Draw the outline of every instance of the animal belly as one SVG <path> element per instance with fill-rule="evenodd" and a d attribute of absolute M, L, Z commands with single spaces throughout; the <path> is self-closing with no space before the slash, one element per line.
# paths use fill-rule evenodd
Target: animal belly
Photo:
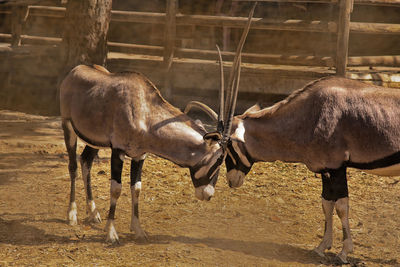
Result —
<path fill-rule="evenodd" d="M 366 172 L 372 174 L 383 176 L 400 176 L 400 163 L 394 165 L 382 168 L 373 169 L 369 170 L 363 170 Z"/>
<path fill-rule="evenodd" d="M 99 148 L 110 147 L 110 143 L 108 139 L 101 134 L 103 132 L 95 129 L 94 128 L 94 132 L 91 128 L 91 130 L 86 129 L 83 127 L 77 127 L 72 120 L 72 126 L 75 132 L 80 139 L 85 143 L 90 146 L 95 148 Z"/>

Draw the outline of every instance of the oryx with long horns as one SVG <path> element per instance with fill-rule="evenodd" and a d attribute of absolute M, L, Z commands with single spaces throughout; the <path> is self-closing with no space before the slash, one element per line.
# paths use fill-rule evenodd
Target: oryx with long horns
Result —
<path fill-rule="evenodd" d="M 285 99 L 268 108 L 261 109 L 257 104 L 242 114 L 234 117 L 231 134 L 226 149 L 227 154 L 225 162 L 227 170 L 227 179 L 230 187 L 239 187 L 255 162 L 270 162 L 278 160 L 286 162 L 302 162 L 312 171 L 322 175 L 322 206 L 325 218 L 325 231 L 322 241 L 313 251 L 324 257 L 324 251 L 332 247 L 333 223 L 333 212 L 335 208 L 341 221 L 343 230 L 343 248 L 336 258 L 343 263 L 347 263 L 347 256 L 353 249 L 349 220 L 349 202 L 346 171 L 348 167 L 360 169 L 373 174 L 387 176 L 400 175 L 400 90 L 372 85 L 349 79 L 336 77 L 326 77 L 310 83 L 303 88 L 294 92 Z"/>
<path fill-rule="evenodd" d="M 227 179 L 231 187 L 242 186 L 245 177 L 254 163 L 264 161 L 269 162 L 278 160 L 286 162 L 302 162 L 313 172 L 321 174 L 322 180 L 322 206 L 325 218 L 325 230 L 322 242 L 313 250 L 323 257 L 325 251 L 332 247 L 333 223 L 332 219 L 334 208 L 341 221 L 343 230 L 343 248 L 336 258 L 343 263 L 347 263 L 347 256 L 353 249 L 349 220 L 349 201 L 346 170 L 350 167 L 360 169 L 373 174 L 388 176 L 400 175 L 400 90 L 381 87 L 349 79 L 336 77 L 326 77 L 310 83 L 303 88 L 294 92 L 284 100 L 264 109 L 254 106 L 241 115 L 235 117 L 226 156 Z"/>
<path fill-rule="evenodd" d="M 132 212 L 131 229 L 140 238 L 147 238 L 140 225 L 138 206 L 141 187 L 141 173 L 146 153 L 151 153 L 172 161 L 180 166 L 189 168 L 196 195 L 199 200 L 210 200 L 214 193 L 214 189 L 225 154 L 226 141 L 229 137 L 229 131 L 221 131 L 222 128 L 230 129 L 237 96 L 229 90 L 229 94 L 236 96 L 228 100 L 229 110 L 221 107 L 218 132 L 207 133 L 205 129 L 179 110 L 167 102 L 153 84 L 142 74 L 133 72 L 111 73 L 99 66 L 80 65 L 71 70 L 60 86 L 60 108 L 66 146 L 69 157 L 69 170 L 71 181 L 68 221 L 72 225 L 77 224 L 77 208 L 75 200 L 75 182 L 77 175 L 77 161 L 76 157 L 77 137 L 87 143 L 80 158 L 85 189 L 89 219 L 94 222 L 101 222 L 92 194 L 90 172 L 93 160 L 100 148 L 111 148 L 111 176 L 110 205 L 106 229 L 108 241 L 115 242 L 119 240 L 114 225 L 114 218 L 117 201 L 121 193 L 121 174 L 125 155 L 131 158 L 131 180 Z M 231 73 L 231 81 L 238 84 L 240 72 L 240 53 L 249 29 L 254 10 L 253 6 L 239 46 Z M 223 87 L 223 73 L 221 82 Z M 223 99 L 223 92 L 219 93 Z M 222 69 L 222 59 L 220 65 Z"/>

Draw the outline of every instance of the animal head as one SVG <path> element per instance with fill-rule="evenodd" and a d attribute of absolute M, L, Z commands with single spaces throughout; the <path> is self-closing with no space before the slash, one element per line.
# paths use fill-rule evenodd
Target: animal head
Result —
<path fill-rule="evenodd" d="M 233 125 L 233 131 L 232 133 L 226 149 L 227 153 L 225 160 L 225 163 L 227 171 L 226 178 L 228 183 L 230 187 L 238 187 L 242 185 L 246 176 L 250 170 L 254 162 L 253 160 L 247 151 L 246 147 L 245 138 L 245 129 L 244 124 L 242 119 L 241 119 L 236 116 Z M 243 115 L 247 113 L 247 110 Z M 250 108 L 254 109 L 255 107 Z"/>
<path fill-rule="evenodd" d="M 223 64 L 221 52 L 218 46 L 217 47 L 220 72 L 220 78 L 221 84 L 219 94 L 219 111 L 218 115 L 210 108 L 204 104 L 196 101 L 190 102 L 186 107 L 184 112 L 188 113 L 192 107 L 197 107 L 204 111 L 217 122 L 217 131 L 204 135 L 204 139 L 208 145 L 208 148 L 211 153 L 207 153 L 205 157 L 194 167 L 190 168 L 193 183 L 196 189 L 196 197 L 201 200 L 209 200 L 214 193 L 214 188 L 218 177 L 220 166 L 223 162 L 226 155 L 228 145 L 230 142 L 230 135 L 232 127 L 232 122 L 235 109 L 239 85 L 241 66 L 241 54 L 250 26 L 256 4 L 256 2 L 250 12 L 247 24 L 244 30 L 235 55 L 230 74 L 226 98 L 225 97 Z"/>
<path fill-rule="evenodd" d="M 210 200 L 213 195 L 214 195 L 215 187 L 218 178 L 220 167 L 222 163 L 224 158 L 224 154 L 223 149 L 220 144 L 221 136 L 219 133 L 206 133 L 204 137 L 206 153 L 204 155 L 196 165 L 192 167 L 189 167 L 192 180 L 193 184 L 195 188 L 195 196 L 200 200 Z"/>

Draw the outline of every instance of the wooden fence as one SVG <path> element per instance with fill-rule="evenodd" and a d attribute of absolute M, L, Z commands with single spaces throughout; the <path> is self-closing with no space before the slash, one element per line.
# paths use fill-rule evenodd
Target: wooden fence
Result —
<path fill-rule="evenodd" d="M 385 85 L 398 86 L 400 67 L 400 52 L 396 54 L 365 55 L 349 56 L 349 36 L 353 34 L 370 35 L 372 39 L 381 36 L 400 37 L 400 22 L 392 23 L 351 21 L 351 13 L 360 6 L 384 7 L 400 11 L 400 0 L 259 0 L 259 10 L 269 4 L 324 5 L 332 7 L 335 17 L 326 16 L 327 20 L 321 20 L 271 17 L 253 17 L 251 29 L 260 32 L 300 32 L 329 34 L 333 37 L 326 41 L 326 46 L 333 46 L 328 55 L 305 54 L 265 53 L 246 51 L 243 55 L 242 80 L 240 110 L 259 99 L 274 101 L 303 85 L 308 81 L 325 75 L 337 75 L 378 82 Z M 143 72 L 161 88 L 166 98 L 181 106 L 190 99 L 196 98 L 214 106 L 218 79 L 216 74 L 217 66 L 215 60 L 217 56 L 216 51 L 208 48 L 189 48 L 177 45 L 177 30 L 181 27 L 207 27 L 211 29 L 239 29 L 244 27 L 247 18 L 227 16 L 188 14 L 179 13 L 178 0 L 166 0 L 166 13 L 112 10 L 112 23 L 156 25 L 164 30 L 165 34 L 161 44 L 144 44 L 129 42 L 109 41 L 108 67 L 113 71 L 127 70 L 137 70 Z M 56 57 L 61 40 L 61 36 L 38 36 L 25 33 L 24 28 L 31 18 L 63 21 L 66 9 L 56 1 L 46 1 L 46 4 L 57 2 L 58 6 L 45 5 L 27 6 L 14 5 L 10 8 L 0 7 L 0 15 L 11 20 L 10 32 L 0 32 L 0 40 L 11 44 L 11 48 L 3 48 L 3 58 L 11 58 L 17 55 L 21 56 L 24 46 L 27 51 L 38 51 L 41 46 L 48 51 L 53 49 L 52 55 Z M 228 68 L 235 52 L 223 51 L 223 58 Z M 11 64 L 0 64 L 4 68 L 0 72 L 9 72 Z M 251 2 L 254 0 L 233 0 L 233 2 Z M 19 75 L 15 65 L 13 75 Z"/>

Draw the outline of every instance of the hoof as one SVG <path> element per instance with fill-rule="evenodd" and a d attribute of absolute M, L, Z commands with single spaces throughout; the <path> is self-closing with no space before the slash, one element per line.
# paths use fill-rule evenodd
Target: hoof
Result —
<path fill-rule="evenodd" d="M 77 207 L 75 202 L 71 202 L 69 207 L 67 217 L 68 217 L 68 221 L 69 225 L 77 225 Z"/>
<path fill-rule="evenodd" d="M 320 257 L 325 258 L 326 257 L 323 251 L 322 251 L 317 248 L 316 248 L 312 250 L 312 252 Z"/>
<path fill-rule="evenodd" d="M 70 218 L 69 217 L 68 224 L 71 226 L 75 226 L 79 223 L 77 223 L 77 218 L 76 217 L 72 219 Z"/>
<path fill-rule="evenodd" d="M 99 213 L 100 212 L 95 211 L 89 218 L 89 222 L 98 224 L 102 222 L 101 217 Z"/>
<path fill-rule="evenodd" d="M 76 212 L 70 211 L 68 214 L 68 224 L 72 226 L 76 225 L 78 224 L 77 220 L 77 216 Z"/>
<path fill-rule="evenodd" d="M 345 264 L 349 264 L 349 261 L 347 260 L 347 256 L 346 256 L 342 254 L 339 254 L 335 257 L 334 262 L 334 263 L 340 265 Z"/>
<path fill-rule="evenodd" d="M 106 242 L 108 242 L 114 244 L 119 244 L 119 238 L 115 228 L 113 222 L 108 221 L 105 229 L 107 233 Z"/>
<path fill-rule="evenodd" d="M 140 234 L 136 233 L 135 236 L 136 241 L 139 243 L 147 243 L 149 242 L 149 238 L 147 234 L 143 231 Z"/>

